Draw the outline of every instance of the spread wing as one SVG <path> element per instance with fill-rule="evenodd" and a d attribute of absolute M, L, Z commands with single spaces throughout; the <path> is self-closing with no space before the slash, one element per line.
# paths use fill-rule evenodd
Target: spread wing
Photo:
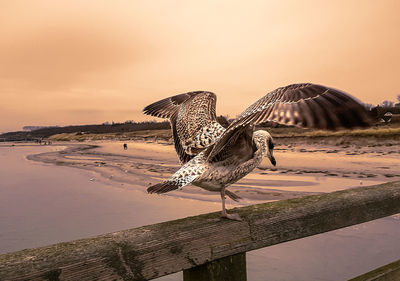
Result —
<path fill-rule="evenodd" d="M 349 95 L 338 90 L 319 85 L 307 83 L 308 84 L 294 84 L 284 87 L 279 88 L 269 93 L 257 101 L 249 107 L 233 122 L 230 125 L 214 145 L 208 156 L 208 161 L 216 156 L 224 147 L 240 126 L 255 125 L 268 121 L 275 122 L 280 124 L 291 125 L 308 128 L 330 129 L 349 128 L 369 125 L 370 119 L 366 110 L 358 101 Z"/>
<path fill-rule="evenodd" d="M 216 114 L 215 110 L 216 104 L 216 96 L 213 92 L 198 91 L 172 96 L 164 99 L 147 106 L 142 110 L 146 114 L 163 118 L 169 118 L 174 140 L 175 148 L 181 163 L 183 164 L 187 162 L 200 152 L 210 145 L 214 143 L 217 138 L 222 134 L 225 129 L 216 121 Z"/>

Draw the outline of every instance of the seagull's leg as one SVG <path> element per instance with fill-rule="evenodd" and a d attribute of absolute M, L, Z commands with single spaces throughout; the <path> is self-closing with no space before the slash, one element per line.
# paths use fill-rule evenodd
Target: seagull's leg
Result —
<path fill-rule="evenodd" d="M 228 214 L 226 210 L 225 203 L 225 188 L 224 186 L 221 190 L 222 209 L 222 214 L 221 216 L 225 218 L 233 220 L 242 221 L 242 220 L 238 213 L 234 214 Z"/>
<path fill-rule="evenodd" d="M 221 194 L 222 206 L 222 217 L 227 217 L 227 214 L 225 204 L 225 188 L 224 186 L 221 190 Z"/>

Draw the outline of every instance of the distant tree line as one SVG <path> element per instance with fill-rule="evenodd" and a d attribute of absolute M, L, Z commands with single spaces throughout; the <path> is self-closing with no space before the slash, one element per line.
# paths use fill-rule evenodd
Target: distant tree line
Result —
<path fill-rule="evenodd" d="M 400 113 L 400 93 L 398 96 L 397 94 L 397 99 L 398 103 L 396 103 L 392 101 L 386 100 L 384 101 L 380 104 L 376 106 L 372 106 L 369 108 L 372 117 L 378 120 L 383 119 L 384 119 L 385 114 L 389 113 L 395 115 L 399 115 Z M 367 107 L 368 109 L 368 104 Z"/>
<path fill-rule="evenodd" d="M 54 127 L 42 128 L 28 132 L 24 131 L 12 132 L 5 133 L 0 136 L 1 138 L 5 138 L 7 140 L 31 140 L 41 138 L 47 138 L 51 136 L 56 134 L 67 133 L 91 133 L 95 134 L 108 133 L 121 133 L 135 131 L 146 130 L 150 130 L 169 129 L 170 125 L 168 121 L 159 122 L 153 121 L 148 121 L 144 122 L 136 122 L 116 123 L 110 124 L 104 123 L 100 125 L 80 125 L 60 127 Z"/>

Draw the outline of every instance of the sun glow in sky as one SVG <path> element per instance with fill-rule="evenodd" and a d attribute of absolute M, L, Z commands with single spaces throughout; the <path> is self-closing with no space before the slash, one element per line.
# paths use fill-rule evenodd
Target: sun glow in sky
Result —
<path fill-rule="evenodd" d="M 293 83 L 312 82 L 344 90 L 366 103 L 376 104 L 386 100 L 395 101 L 400 91 L 400 16 L 400 0 L 335 1 L 280 1 L 276 0 L 254 1 L 172 1 L 64 1 L 51 0 L 0 1 L 0 131 L 20 130 L 24 125 L 98 124 L 106 121 L 151 120 L 140 112 L 148 104 L 168 96 L 194 90 L 210 90 L 218 95 L 217 114 L 235 116 L 260 97 L 278 87 Z"/>

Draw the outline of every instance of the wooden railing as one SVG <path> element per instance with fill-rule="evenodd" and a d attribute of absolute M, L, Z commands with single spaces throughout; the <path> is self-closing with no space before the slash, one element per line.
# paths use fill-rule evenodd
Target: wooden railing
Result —
<path fill-rule="evenodd" d="M 400 279 L 400 260 L 397 261 L 389 264 L 378 268 L 374 270 L 367 273 L 361 275 L 350 280 L 348 281 L 399 281 Z"/>
<path fill-rule="evenodd" d="M 400 213 L 400 181 L 380 185 L 350 189 L 336 192 L 243 207 L 230 210 L 240 214 L 244 221 L 234 221 L 220 218 L 220 213 L 213 213 L 131 229 L 94 237 L 33 249 L 0 255 L 0 280 L 145 280 L 152 279 L 184 270 L 184 280 L 246 280 L 246 269 L 245 252 L 293 240 Z"/>

